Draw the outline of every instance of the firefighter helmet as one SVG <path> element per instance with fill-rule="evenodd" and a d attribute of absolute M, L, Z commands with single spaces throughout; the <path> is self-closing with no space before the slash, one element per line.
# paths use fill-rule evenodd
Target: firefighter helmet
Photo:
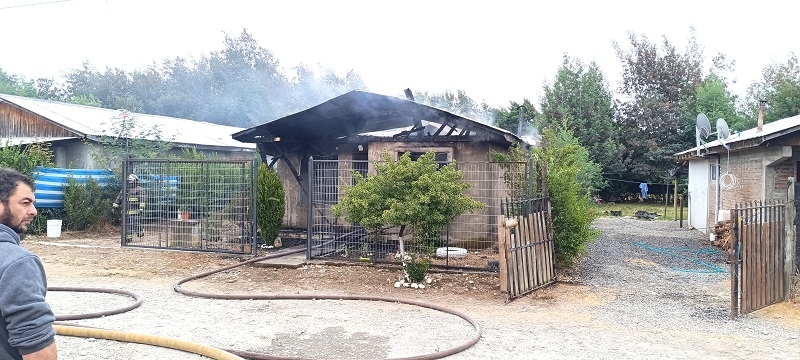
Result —
<path fill-rule="evenodd" d="M 138 176 L 134 174 L 130 174 L 127 178 L 128 181 L 130 182 L 134 182 L 139 181 L 139 180 Z"/>

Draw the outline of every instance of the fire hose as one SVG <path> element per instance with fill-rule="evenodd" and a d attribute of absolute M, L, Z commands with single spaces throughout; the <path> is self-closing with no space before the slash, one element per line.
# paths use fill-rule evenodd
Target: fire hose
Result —
<path fill-rule="evenodd" d="M 191 291 L 180 288 L 182 284 L 251 263 L 272 259 L 306 251 L 306 249 L 293 249 L 262 256 L 181 279 L 173 287 L 174 291 L 187 296 L 212 299 L 235 300 L 344 300 L 390 302 L 422 307 L 456 316 L 468 322 L 474 329 L 473 336 L 467 341 L 459 345 L 433 353 L 397 358 L 391 358 L 385 360 L 429 360 L 438 359 L 464 351 L 479 341 L 482 331 L 479 323 L 465 313 L 439 305 L 419 301 L 379 296 L 300 294 L 216 294 Z M 97 338 L 161 346 L 189 352 L 221 360 L 246 358 L 256 360 L 309 360 L 302 358 L 271 355 L 231 349 L 223 350 L 181 340 L 151 335 L 60 324 L 56 324 L 56 330 L 59 335 Z M 114 293 L 128 295 L 135 299 L 135 303 L 122 308 L 103 312 L 63 316 L 56 316 L 56 321 L 86 319 L 116 314 L 134 309 L 142 303 L 138 295 L 122 290 L 95 288 L 47 288 L 53 291 L 81 291 Z"/>

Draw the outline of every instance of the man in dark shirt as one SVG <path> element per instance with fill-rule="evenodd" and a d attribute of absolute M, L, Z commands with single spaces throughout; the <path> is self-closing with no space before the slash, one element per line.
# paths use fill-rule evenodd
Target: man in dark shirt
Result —
<path fill-rule="evenodd" d="M 55 318 L 51 309 L 45 301 L 47 286 L 44 268 L 39 258 L 20 245 L 21 237 L 37 212 L 34 203 L 34 183 L 30 178 L 11 169 L 0 168 L 0 359 L 31 360 L 57 360 L 57 351 L 55 341 L 55 332 L 52 325 Z"/>

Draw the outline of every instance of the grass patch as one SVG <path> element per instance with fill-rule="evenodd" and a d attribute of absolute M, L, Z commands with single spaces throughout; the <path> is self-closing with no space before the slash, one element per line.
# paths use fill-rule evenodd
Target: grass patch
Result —
<path fill-rule="evenodd" d="M 621 216 L 634 216 L 637 211 L 646 211 L 650 213 L 656 213 L 660 216 L 656 220 L 680 220 L 680 209 L 676 212 L 671 201 L 667 206 L 666 211 L 663 203 L 659 204 L 654 202 L 627 202 L 625 203 L 617 203 L 613 204 L 607 203 L 602 203 L 598 205 L 594 205 L 592 209 L 601 216 L 612 216 L 612 211 L 621 211 Z M 688 208 L 684 206 L 683 211 L 683 219 L 688 221 Z"/>

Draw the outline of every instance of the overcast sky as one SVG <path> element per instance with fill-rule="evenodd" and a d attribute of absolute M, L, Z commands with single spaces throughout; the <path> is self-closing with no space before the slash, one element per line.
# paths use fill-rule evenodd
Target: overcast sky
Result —
<path fill-rule="evenodd" d="M 584 61 L 596 60 L 615 89 L 621 66 L 611 45 L 614 40 L 626 45 L 627 31 L 646 36 L 653 42 L 665 36 L 682 49 L 693 25 L 708 60 L 719 51 L 736 61 L 737 92 L 743 92 L 747 84 L 761 78 L 761 70 L 772 61 L 785 61 L 791 51 L 799 53 L 798 4 L 791 1 L 724 2 L 676 0 L 665 2 L 615 0 L 597 1 L 421 1 L 339 0 L 327 1 L 293 0 L 280 1 L 212 0 L 0 0 L 0 67 L 7 72 L 31 78 L 57 77 L 87 61 L 97 68 L 116 67 L 131 71 L 174 56 L 194 56 L 223 48 L 224 34 L 238 35 L 246 27 L 264 48 L 270 50 L 287 69 L 301 62 L 311 66 L 331 67 L 342 73 L 352 69 L 361 76 L 373 92 L 389 95 L 402 95 L 403 88 L 433 92 L 464 90 L 472 98 L 498 107 L 527 98 L 538 104 L 543 82 L 552 80 L 565 52 Z"/>

